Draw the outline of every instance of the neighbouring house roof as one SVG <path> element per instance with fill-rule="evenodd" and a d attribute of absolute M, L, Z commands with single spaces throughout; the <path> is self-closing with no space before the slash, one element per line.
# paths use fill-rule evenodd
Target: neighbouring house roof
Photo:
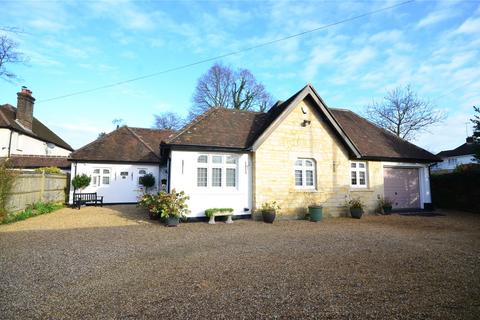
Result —
<path fill-rule="evenodd" d="M 480 151 L 480 144 L 476 143 L 465 143 L 454 149 L 450 150 L 445 150 L 438 153 L 437 156 L 442 158 L 449 157 L 468 155 L 472 155 Z"/>
<path fill-rule="evenodd" d="M 123 126 L 118 129 L 111 132 L 103 137 L 98 139 L 71 153 L 69 157 L 69 161 L 74 161 L 131 162 L 156 163 L 160 161 L 160 143 L 169 137 L 175 132 L 168 130 L 164 130 L 141 128 L 136 128 Z"/>
<path fill-rule="evenodd" d="M 52 131 L 37 119 L 33 116 L 32 131 L 27 130 L 16 121 L 16 108 L 8 104 L 0 105 L 0 128 L 7 128 L 21 133 L 46 142 L 52 143 L 60 147 L 68 150 L 73 151 L 73 148 L 67 143 Z"/>
<path fill-rule="evenodd" d="M 331 126 L 334 132 L 349 151 L 352 157 L 376 160 L 385 160 L 431 162 L 441 161 L 438 157 L 425 150 L 394 135 L 352 112 L 352 111 L 328 108 L 322 99 L 311 85 L 308 85 L 284 102 L 277 102 L 267 113 L 252 112 L 221 108 L 214 108 L 201 115 L 165 142 L 166 146 L 174 147 L 207 148 L 226 148 L 244 150 L 255 150 L 255 146 L 268 136 L 288 113 L 293 108 L 301 101 L 308 98 L 317 106 L 322 115 Z"/>
<path fill-rule="evenodd" d="M 12 155 L 9 159 L 11 165 L 15 168 L 28 168 L 51 167 L 57 167 L 63 169 L 70 169 L 70 164 L 66 157 L 58 156 L 33 155 Z M 5 157 L 1 159 L 6 159 Z"/>

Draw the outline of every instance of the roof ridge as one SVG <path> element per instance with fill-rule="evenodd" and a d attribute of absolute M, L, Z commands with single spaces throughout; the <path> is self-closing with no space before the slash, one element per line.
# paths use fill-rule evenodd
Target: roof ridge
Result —
<path fill-rule="evenodd" d="M 103 140 L 117 131 L 122 129 L 127 126 L 125 125 L 117 129 L 113 130 L 110 132 L 94 140 L 78 149 L 73 151 L 68 157 L 70 158 L 72 154 L 76 153 L 81 150 L 86 148 L 91 145 L 95 143 Z"/>
<path fill-rule="evenodd" d="M 152 151 L 154 155 L 158 158 L 159 158 L 153 148 L 146 143 L 141 137 L 130 128 L 126 125 L 125 124 L 125 128 L 130 132 L 141 142 L 151 151 Z"/>
<path fill-rule="evenodd" d="M 136 127 L 131 127 L 129 126 L 130 129 L 138 129 L 154 131 L 164 131 L 175 132 L 175 130 L 170 129 L 166 129 L 152 128 Z"/>
<path fill-rule="evenodd" d="M 201 114 L 196 117 L 177 132 L 177 134 L 164 142 L 169 143 L 174 140 L 180 136 L 189 129 L 199 122 L 204 119 L 218 109 L 220 108 L 218 107 L 213 107 Z"/>

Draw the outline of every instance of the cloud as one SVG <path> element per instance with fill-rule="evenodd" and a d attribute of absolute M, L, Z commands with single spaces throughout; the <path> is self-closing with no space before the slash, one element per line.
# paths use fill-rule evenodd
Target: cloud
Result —
<path fill-rule="evenodd" d="M 319 68 L 323 65 L 329 64 L 333 63 L 336 57 L 338 52 L 338 48 L 334 46 L 330 45 L 323 47 L 315 47 L 310 54 L 310 58 L 307 62 L 303 72 L 303 76 L 305 80 L 309 82 L 313 80 L 316 76 Z"/>
<path fill-rule="evenodd" d="M 441 10 L 433 12 L 432 12 L 422 19 L 417 23 L 417 28 L 422 28 L 437 24 L 448 19 L 452 18 L 456 15 L 454 12 L 453 14 L 451 10 Z"/>
<path fill-rule="evenodd" d="M 369 39 L 370 42 L 395 42 L 400 41 L 403 36 L 403 35 L 402 31 L 398 30 L 394 30 L 382 31 L 371 36 Z"/>
<path fill-rule="evenodd" d="M 480 28 L 480 18 L 468 18 L 456 31 L 456 33 L 470 34 L 477 33 L 479 32 Z"/>

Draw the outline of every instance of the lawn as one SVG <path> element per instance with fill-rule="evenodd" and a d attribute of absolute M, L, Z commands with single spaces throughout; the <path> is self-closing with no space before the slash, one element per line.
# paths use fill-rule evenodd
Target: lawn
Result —
<path fill-rule="evenodd" d="M 446 211 L 446 217 L 367 216 L 359 220 L 343 218 L 327 219 L 320 223 L 301 221 L 281 221 L 272 225 L 246 220 L 228 224 L 187 223 L 175 228 L 166 228 L 158 223 L 145 220 L 140 210 L 132 206 L 114 206 L 101 208 L 65 209 L 12 224 L 0 226 L 0 300 L 0 313 L 3 319 L 44 318 L 170 318 L 181 319 L 212 318 L 240 318 L 413 319 L 477 319 L 480 315 L 480 215 Z"/>

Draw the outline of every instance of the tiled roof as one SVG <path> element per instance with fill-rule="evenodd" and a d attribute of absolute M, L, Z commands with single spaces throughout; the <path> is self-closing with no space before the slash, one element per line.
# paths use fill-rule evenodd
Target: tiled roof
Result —
<path fill-rule="evenodd" d="M 432 162 L 439 161 L 439 158 L 427 151 L 394 135 L 363 118 L 349 110 L 333 109 L 328 108 L 311 85 L 308 85 L 284 102 L 278 102 L 266 113 L 260 113 L 221 108 L 212 109 L 200 116 L 170 139 L 165 142 L 172 147 L 186 146 L 195 147 L 221 147 L 226 148 L 249 149 L 266 130 L 288 109 L 297 103 L 299 99 L 304 99 L 309 95 L 321 104 L 329 122 L 352 153 L 366 159 L 390 159 L 400 161 L 417 161 Z"/>
<path fill-rule="evenodd" d="M 475 153 L 480 151 L 480 144 L 476 143 L 465 143 L 454 149 L 442 151 L 437 154 L 438 157 L 449 157 L 466 155 L 470 155 L 475 154 Z"/>
<path fill-rule="evenodd" d="M 57 167 L 63 169 L 70 169 L 70 164 L 66 157 L 56 156 L 50 156 L 28 155 L 12 155 L 10 158 L 11 165 L 15 168 L 28 168 L 51 167 Z"/>
<path fill-rule="evenodd" d="M 16 108 L 8 104 L 0 105 L 0 128 L 8 128 L 22 133 L 44 141 L 52 143 L 62 148 L 73 151 L 73 148 L 67 143 L 52 131 L 37 119 L 34 116 L 32 126 L 32 131 L 27 130 L 15 121 L 16 117 Z"/>
<path fill-rule="evenodd" d="M 362 158 L 383 158 L 387 159 L 389 158 L 410 160 L 431 161 L 441 161 L 435 155 L 411 143 L 404 140 L 382 128 L 381 128 L 353 112 L 349 110 L 329 108 L 330 110 L 342 128 L 360 151 Z"/>
<path fill-rule="evenodd" d="M 127 126 L 123 126 L 118 129 L 90 143 L 75 151 L 70 155 L 69 159 L 73 161 L 102 161 L 125 162 L 133 162 L 156 163 L 160 161 L 160 143 L 172 135 L 174 131 L 140 128 L 131 128 Z"/>

